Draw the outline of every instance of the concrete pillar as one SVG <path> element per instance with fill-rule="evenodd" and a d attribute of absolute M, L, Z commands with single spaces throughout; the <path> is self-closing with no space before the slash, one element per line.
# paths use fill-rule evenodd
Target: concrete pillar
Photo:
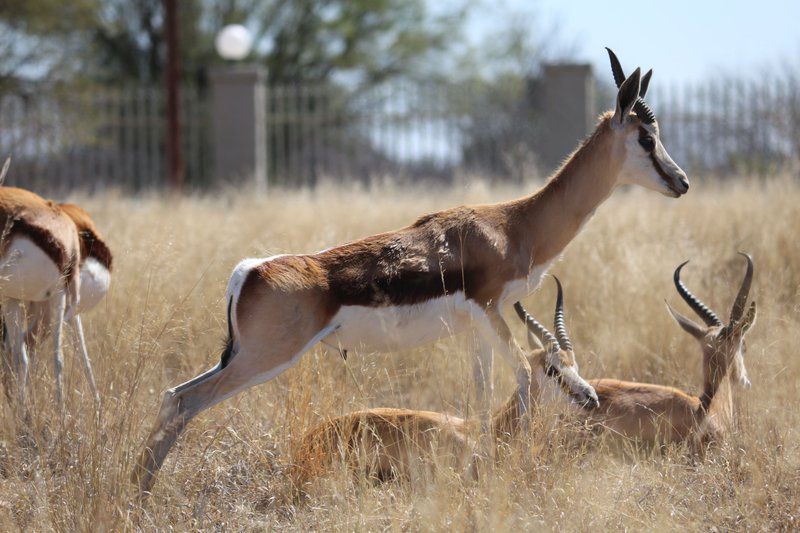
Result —
<path fill-rule="evenodd" d="M 545 64 L 543 72 L 543 99 L 544 127 L 541 152 L 542 164 L 548 172 L 556 168 L 571 151 L 575 149 L 579 141 L 592 131 L 596 121 L 595 96 L 595 82 L 591 64 Z"/>
<path fill-rule="evenodd" d="M 266 95 L 266 71 L 260 67 L 249 64 L 211 70 L 210 76 L 212 115 L 212 138 L 214 146 L 215 178 L 219 181 L 227 181 L 252 178 L 257 191 L 265 192 L 267 187 Z"/>

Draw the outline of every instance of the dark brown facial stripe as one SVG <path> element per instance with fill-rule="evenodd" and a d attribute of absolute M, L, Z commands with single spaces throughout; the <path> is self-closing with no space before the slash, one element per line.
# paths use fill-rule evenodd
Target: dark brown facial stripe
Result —
<path fill-rule="evenodd" d="M 650 152 L 649 157 L 656 171 L 662 179 L 666 182 L 672 187 L 672 179 L 663 169 L 654 154 L 654 152 Z"/>
<path fill-rule="evenodd" d="M 545 372 L 548 377 L 555 380 L 562 392 L 570 398 L 574 398 L 574 394 L 565 382 L 561 373 L 557 368 L 551 365 L 545 364 Z"/>

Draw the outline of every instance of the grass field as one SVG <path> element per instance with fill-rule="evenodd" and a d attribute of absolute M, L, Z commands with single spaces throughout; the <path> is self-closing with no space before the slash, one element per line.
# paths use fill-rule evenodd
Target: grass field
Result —
<path fill-rule="evenodd" d="M 725 318 L 745 268 L 736 250 L 752 252 L 757 270 L 751 297 L 759 302 L 759 319 L 748 339 L 747 365 L 754 388 L 736 391 L 740 427 L 702 461 L 694 461 L 678 448 L 662 452 L 633 448 L 606 438 L 576 446 L 554 422 L 532 426 L 528 446 L 473 484 L 445 475 L 425 482 L 377 486 L 337 474 L 320 485 L 309 502 L 297 506 L 287 500 L 286 466 L 292 441 L 322 418 L 364 407 L 397 406 L 467 414 L 472 409 L 472 364 L 465 339 L 455 338 L 413 352 L 389 354 L 351 354 L 347 361 L 317 348 L 286 373 L 197 417 L 166 461 L 151 498 L 142 509 L 134 504 L 130 470 L 156 413 L 162 391 L 215 364 L 225 335 L 224 289 L 230 271 L 240 258 L 287 252 L 307 252 L 410 223 L 420 214 L 449 206 L 514 198 L 528 190 L 472 185 L 432 193 L 430 189 L 320 190 L 313 192 L 276 192 L 263 201 L 241 192 L 179 199 L 106 195 L 81 199 L 107 236 L 116 258 L 111 294 L 84 319 L 103 403 L 98 422 L 73 349 L 67 349 L 68 416 L 61 421 L 55 408 L 50 357 L 42 350 L 35 362 L 34 446 L 20 444 L 11 406 L 0 398 L 0 530 L 237 529 L 255 528 L 365 530 L 507 530 L 538 527 L 580 530 L 593 528 L 797 530 L 800 526 L 800 416 L 797 408 L 800 389 L 800 238 L 800 183 L 778 178 L 770 181 L 704 185 L 696 179 L 688 196 L 676 201 L 642 190 L 619 191 L 605 204 L 551 270 L 565 282 L 567 319 L 583 376 L 656 382 L 700 391 L 700 349 L 666 314 L 664 298 L 689 315 L 671 284 L 672 271 L 679 262 L 692 258 L 683 275 L 689 287 Z M 554 290 L 550 279 L 525 303 L 544 323 L 551 321 Z M 513 389 L 512 370 L 500 359 L 495 363 L 495 405 Z M 509 313 L 517 338 L 524 339 L 522 328 Z"/>

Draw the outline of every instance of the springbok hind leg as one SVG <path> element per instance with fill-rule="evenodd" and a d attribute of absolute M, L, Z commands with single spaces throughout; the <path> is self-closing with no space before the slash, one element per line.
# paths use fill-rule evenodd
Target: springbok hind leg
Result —
<path fill-rule="evenodd" d="M 300 357 L 335 328 L 328 326 L 318 331 L 305 345 L 297 336 L 289 342 L 276 341 L 266 354 L 263 349 L 238 350 L 227 358 L 227 366 L 218 365 L 193 379 L 166 392 L 153 429 L 132 475 L 132 480 L 139 488 L 139 498 L 145 497 L 152 487 L 156 474 L 162 465 L 169 451 L 185 428 L 187 423 L 199 413 L 246 389 L 272 379 L 294 365 Z"/>
<path fill-rule="evenodd" d="M 201 411 L 203 403 L 209 403 L 212 399 L 212 394 L 219 393 L 224 369 L 218 365 L 193 379 L 165 392 L 153 429 L 147 439 L 146 444 L 132 475 L 132 482 L 139 486 L 139 497 L 145 496 L 151 490 L 156 475 L 169 451 L 191 418 Z"/>

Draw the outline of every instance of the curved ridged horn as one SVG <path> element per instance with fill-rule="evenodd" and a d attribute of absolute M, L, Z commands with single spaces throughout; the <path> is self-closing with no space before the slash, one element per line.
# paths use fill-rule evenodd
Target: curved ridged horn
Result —
<path fill-rule="evenodd" d="M 554 319 L 554 326 L 556 337 L 561 348 L 567 351 L 572 351 L 573 347 L 569 339 L 566 328 L 565 323 L 563 303 L 563 290 L 560 280 L 555 276 L 553 276 L 557 285 L 557 298 Z"/>
<path fill-rule="evenodd" d="M 557 338 L 527 312 L 520 302 L 515 302 L 514 308 L 520 318 L 526 325 L 527 329 L 537 337 L 542 343 L 546 350 L 553 352 L 559 350 L 560 346 Z"/>
<path fill-rule="evenodd" d="M 633 109 L 634 112 L 643 123 L 650 124 L 654 123 L 656 119 L 653 112 L 643 99 L 648 89 L 652 73 L 652 68 L 643 76 L 640 86 L 639 97 L 635 103 Z M 611 65 L 612 73 L 617 89 L 622 85 L 626 78 L 620 62 L 617 56 L 610 48 L 606 47 Z"/>
<path fill-rule="evenodd" d="M 656 121 L 654 113 L 651 109 L 640 96 L 635 103 L 633 107 L 633 111 L 642 122 L 648 124 L 652 124 Z"/>
<path fill-rule="evenodd" d="M 653 72 L 651 68 L 641 79 L 639 96 L 643 99 L 646 95 Z"/>
<path fill-rule="evenodd" d="M 625 75 L 618 58 L 614 52 L 610 48 L 606 47 L 611 65 L 612 74 L 617 88 L 619 88 L 626 79 Z"/>
<path fill-rule="evenodd" d="M 689 291 L 680 279 L 680 273 L 682 269 L 689 261 L 687 260 L 678 266 L 674 273 L 674 283 L 678 293 L 695 312 L 703 320 L 707 326 L 719 326 L 723 324 L 716 314 Z"/>
<path fill-rule="evenodd" d="M 730 316 L 730 323 L 733 323 L 739 320 L 743 315 L 749 294 L 753 276 L 753 264 L 752 257 L 748 254 L 744 252 L 737 252 L 746 258 L 747 262 L 747 269 L 743 280 L 733 305 Z"/>

